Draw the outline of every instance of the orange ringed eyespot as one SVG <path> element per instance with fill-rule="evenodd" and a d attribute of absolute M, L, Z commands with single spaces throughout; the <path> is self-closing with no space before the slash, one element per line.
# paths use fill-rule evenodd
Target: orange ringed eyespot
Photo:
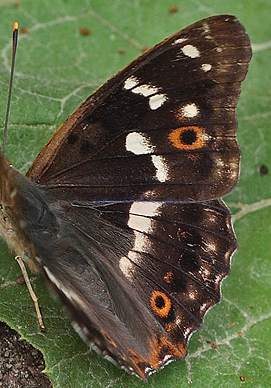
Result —
<path fill-rule="evenodd" d="M 202 148 L 206 143 L 208 139 L 208 135 L 205 133 L 204 128 L 195 126 L 188 126 L 182 127 L 176 129 L 171 132 L 168 136 L 169 141 L 173 144 L 173 146 L 179 149 L 186 150 L 194 150 Z"/>
<path fill-rule="evenodd" d="M 168 316 L 171 309 L 172 303 L 171 301 L 165 293 L 156 290 L 152 293 L 150 301 L 153 311 L 158 314 L 161 318 L 165 318 Z"/>

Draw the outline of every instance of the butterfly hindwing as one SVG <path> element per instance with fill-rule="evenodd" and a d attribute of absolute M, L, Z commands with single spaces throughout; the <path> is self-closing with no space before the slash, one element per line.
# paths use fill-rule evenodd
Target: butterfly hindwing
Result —
<path fill-rule="evenodd" d="M 120 365 L 144 378 L 173 359 L 184 357 L 186 347 L 190 334 L 201 326 L 204 314 L 209 308 L 220 300 L 220 285 L 222 280 L 229 272 L 231 256 L 237 245 L 230 221 L 231 214 L 221 200 L 200 203 L 172 204 L 157 202 L 135 202 L 131 204 L 124 203 L 101 205 L 84 208 L 84 215 L 80 216 L 77 208 L 66 209 L 65 219 L 67 223 L 58 239 L 44 260 L 44 273 L 56 289 L 81 335 Z M 57 257 L 61 252 L 66 252 L 62 257 Z M 41 257 L 44 252 L 37 252 Z"/>

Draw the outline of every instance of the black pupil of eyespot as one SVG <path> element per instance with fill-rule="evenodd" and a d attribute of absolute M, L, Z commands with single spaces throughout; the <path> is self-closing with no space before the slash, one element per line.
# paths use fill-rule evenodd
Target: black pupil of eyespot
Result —
<path fill-rule="evenodd" d="M 163 297 L 162 296 L 158 296 L 157 298 L 156 296 L 155 303 L 158 308 L 163 308 L 165 306 L 165 302 Z"/>
<path fill-rule="evenodd" d="M 184 131 L 181 135 L 181 140 L 183 144 L 191 145 L 192 144 L 197 140 L 197 135 L 195 131 L 193 130 L 186 130 L 188 131 Z"/>

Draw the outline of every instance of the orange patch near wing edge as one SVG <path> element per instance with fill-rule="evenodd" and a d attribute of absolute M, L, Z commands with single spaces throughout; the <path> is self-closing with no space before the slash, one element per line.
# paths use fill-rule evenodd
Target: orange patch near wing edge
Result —
<path fill-rule="evenodd" d="M 173 360 L 174 358 L 184 358 L 186 353 L 185 347 L 181 342 L 176 345 L 172 342 L 165 336 L 154 338 L 151 344 L 151 350 L 150 359 L 149 361 L 153 368 L 157 370 L 158 369 L 164 364 L 167 363 L 165 357 L 171 356 Z"/>
<path fill-rule="evenodd" d="M 112 337 L 108 337 L 110 336 L 103 330 L 101 330 L 101 332 L 103 335 L 107 340 L 113 347 L 117 348 L 117 346 L 115 342 L 110 338 Z"/>

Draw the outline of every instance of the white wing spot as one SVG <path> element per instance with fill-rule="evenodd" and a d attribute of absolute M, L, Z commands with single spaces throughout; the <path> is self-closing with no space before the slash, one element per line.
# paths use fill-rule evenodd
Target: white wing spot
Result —
<path fill-rule="evenodd" d="M 127 135 L 126 140 L 126 150 L 131 152 L 137 155 L 150 154 L 155 151 L 155 146 L 151 144 L 150 140 L 142 133 L 136 132 L 132 132 Z M 153 155 L 151 156 L 153 164 L 156 169 L 156 178 L 161 182 L 165 182 L 168 178 L 168 167 L 164 158 L 160 155 Z"/>
<path fill-rule="evenodd" d="M 161 202 L 151 202 L 139 201 L 135 201 L 131 206 L 129 212 L 129 214 L 138 214 L 136 215 L 151 217 L 160 215 L 160 213 L 159 208 L 164 204 Z"/>
<path fill-rule="evenodd" d="M 149 105 L 152 110 L 155 110 L 162 106 L 165 101 L 167 100 L 167 96 L 165 94 L 159 93 L 158 95 L 159 89 L 159 88 L 155 86 L 154 86 L 146 84 L 135 87 L 132 91 L 132 92 L 136 94 L 142 95 L 145 97 L 149 97 Z"/>
<path fill-rule="evenodd" d="M 149 139 L 142 133 L 136 132 L 132 132 L 127 135 L 126 140 L 126 150 L 131 152 L 137 155 L 148 154 L 152 153 L 153 152 L 155 148 L 151 143 Z"/>
<path fill-rule="evenodd" d="M 238 173 L 238 168 L 235 163 L 234 163 L 230 169 L 231 173 L 230 171 L 231 178 L 235 178 L 238 177 L 239 171 Z"/>
<path fill-rule="evenodd" d="M 205 312 L 208 306 L 208 304 L 207 303 L 203 303 L 200 307 L 200 311 L 203 312 Z"/>
<path fill-rule="evenodd" d="M 201 137 L 204 143 L 208 142 L 212 137 L 206 133 L 202 133 Z"/>
<path fill-rule="evenodd" d="M 221 282 L 223 278 L 223 274 L 217 274 L 219 275 L 215 276 L 215 281 L 214 279 L 215 284 L 217 284 Z"/>
<path fill-rule="evenodd" d="M 167 99 L 167 96 L 164 94 L 155 94 L 149 98 L 149 104 L 151 109 L 154 110 L 155 110 L 162 106 Z"/>
<path fill-rule="evenodd" d="M 206 33 L 210 32 L 209 24 L 208 23 L 204 23 L 203 25 L 203 29 L 204 33 Z"/>
<path fill-rule="evenodd" d="M 134 267 L 133 263 L 126 257 L 124 256 L 120 258 L 119 263 L 119 267 L 122 272 L 126 278 L 128 278 L 131 282 L 132 278 L 132 275 Z M 131 250 L 130 252 L 132 253 Z"/>
<path fill-rule="evenodd" d="M 176 39 L 173 43 L 174 44 L 180 44 L 188 40 L 186 39 L 188 38 L 180 38 Z"/>
<path fill-rule="evenodd" d="M 136 234 L 136 230 L 144 233 L 148 233 L 152 232 L 153 221 L 155 221 L 151 218 L 160 214 L 159 208 L 162 206 L 162 202 L 134 202 L 131 206 L 129 213 L 129 217 L 128 224 L 129 227 L 135 231 L 136 238 L 134 245 L 134 249 L 141 249 L 145 244 L 147 238 L 144 234 L 140 233 Z"/>
<path fill-rule="evenodd" d="M 128 224 L 129 227 L 135 230 L 138 230 L 142 232 L 146 232 L 147 233 L 151 231 L 152 219 L 147 217 L 142 216 L 137 214 L 130 214 Z"/>
<path fill-rule="evenodd" d="M 200 56 L 200 52 L 199 51 L 195 46 L 191 45 L 186 45 L 181 49 L 184 54 L 185 55 L 190 57 L 191 58 L 196 58 Z"/>
<path fill-rule="evenodd" d="M 151 157 L 154 165 L 157 170 L 156 173 L 156 178 L 161 182 L 165 182 L 168 178 L 169 174 L 168 173 L 168 166 L 167 166 L 165 158 L 160 155 L 152 155 Z"/>
<path fill-rule="evenodd" d="M 156 190 L 147 190 L 143 195 L 145 199 L 149 201 L 150 200 L 151 200 L 157 196 Z"/>
<path fill-rule="evenodd" d="M 135 76 L 130 76 L 132 77 L 127 78 L 124 83 L 124 86 L 123 86 L 125 90 L 129 90 L 133 88 L 138 85 L 139 81 Z"/>
<path fill-rule="evenodd" d="M 144 96 L 145 97 L 147 97 L 156 93 L 159 91 L 158 87 L 146 84 L 145 84 L 138 86 L 131 91 L 136 94 L 140 94 Z"/>
<path fill-rule="evenodd" d="M 209 210 L 208 218 L 208 222 L 211 223 L 216 223 L 217 221 L 217 217 L 210 211 Z M 205 208 L 204 210 L 206 210 Z"/>
<path fill-rule="evenodd" d="M 142 133 L 136 132 L 132 132 L 127 135 L 126 140 L 126 150 L 131 152 L 137 155 L 150 154 L 155 151 L 155 146 L 151 144 L 151 141 Z M 165 159 L 160 155 L 151 155 L 152 160 L 153 164 L 156 169 L 156 178 L 161 182 L 165 182 L 168 178 L 168 167 Z"/>
<path fill-rule="evenodd" d="M 202 64 L 201 68 L 202 68 L 203 71 L 207 72 L 211 70 L 212 66 L 211 64 Z"/>
<path fill-rule="evenodd" d="M 216 161 L 216 165 L 219 167 L 224 167 L 225 165 L 225 163 L 223 159 L 219 158 L 217 158 Z"/>
<path fill-rule="evenodd" d="M 206 252 L 212 252 L 216 253 L 217 251 L 217 245 L 215 243 L 211 242 L 206 242 L 208 243 L 205 243 L 206 248 L 205 249 Z"/>
<path fill-rule="evenodd" d="M 210 276 L 210 272 L 208 268 L 200 268 L 199 273 L 205 281 L 209 281 L 208 280 Z"/>
<path fill-rule="evenodd" d="M 160 89 L 159 87 L 148 84 L 145 84 L 137 86 L 139 82 L 139 81 L 136 77 L 132 76 L 131 76 L 124 83 L 124 89 L 133 91 L 132 92 L 132 93 L 141 95 L 145 97 L 149 97 L 149 105 L 152 110 L 155 110 L 162 106 L 164 103 L 168 98 L 165 94 L 161 93 L 158 93 Z"/>
<path fill-rule="evenodd" d="M 119 263 L 119 267 L 128 280 L 133 281 L 133 277 L 134 263 L 140 263 L 140 256 L 137 252 L 148 252 L 150 249 L 151 243 L 148 237 L 145 233 L 152 233 L 155 221 L 152 217 L 160 215 L 160 208 L 163 204 L 160 202 L 145 202 L 135 202 L 130 206 L 128 225 L 133 230 L 135 238 L 133 248 L 128 253 L 127 257 L 124 256 L 120 258 Z"/>
<path fill-rule="evenodd" d="M 136 251 L 143 252 L 148 252 L 150 247 L 150 241 L 148 237 L 144 234 L 135 230 L 134 229 L 134 234 L 135 238 L 134 245 L 133 249 Z M 152 232 L 151 224 L 149 224 L 149 228 L 147 232 L 145 233 Z M 129 251 L 128 256 L 129 256 L 129 258 L 133 251 Z M 137 262 L 139 262 L 138 257 L 137 258 Z"/>
<path fill-rule="evenodd" d="M 197 298 L 197 293 L 192 291 L 190 291 L 188 295 L 191 300 L 196 300 Z"/>
<path fill-rule="evenodd" d="M 187 118 L 191 118 L 195 117 L 199 114 L 199 110 L 195 103 L 189 103 L 182 107 L 182 112 L 183 116 Z"/>

